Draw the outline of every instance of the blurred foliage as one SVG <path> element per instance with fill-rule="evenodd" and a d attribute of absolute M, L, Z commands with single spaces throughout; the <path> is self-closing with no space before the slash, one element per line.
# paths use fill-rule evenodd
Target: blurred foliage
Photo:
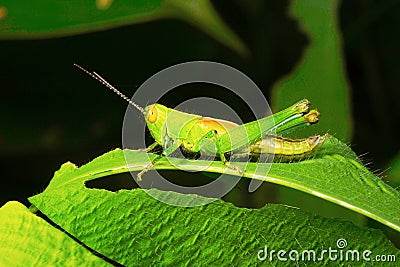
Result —
<path fill-rule="evenodd" d="M 317 97 L 314 104 L 322 111 L 320 134 L 328 131 L 343 138 L 350 138 L 351 121 L 347 119 L 353 117 L 353 138 L 349 141 L 358 155 L 362 155 L 371 170 L 385 170 L 400 149 L 399 139 L 400 103 L 399 47 L 400 5 L 398 1 L 377 1 L 370 0 L 342 1 L 334 12 L 337 2 L 324 3 L 313 0 L 294 1 L 254 1 L 234 0 L 228 5 L 223 0 L 215 0 L 209 6 L 207 1 L 200 1 L 209 12 L 187 13 L 188 9 L 171 7 L 175 11 L 162 16 L 151 16 L 151 12 L 160 8 L 162 3 L 174 4 L 179 1 L 154 1 L 140 9 L 139 13 L 126 20 L 115 21 L 108 27 L 101 24 L 84 26 L 87 34 L 63 36 L 59 33 L 47 35 L 43 32 L 35 36 L 33 27 L 38 25 L 56 27 L 58 23 L 42 23 L 52 19 L 63 21 L 76 14 L 85 19 L 81 12 L 89 9 L 92 15 L 86 19 L 101 18 L 105 14 L 116 14 L 121 1 L 102 1 L 82 3 L 87 9 L 76 8 L 64 11 L 53 7 L 41 23 L 29 25 L 21 23 L 19 32 L 12 30 L 12 15 L 17 14 L 22 19 L 35 17 L 34 7 L 43 2 L 1 1 L 0 6 L 0 37 L 9 39 L 0 41 L 1 60 L 0 85 L 2 95 L 0 99 L 0 176 L 8 179 L 1 192 L 1 204 L 16 199 L 27 204 L 26 198 L 44 189 L 56 168 L 67 160 L 72 160 L 80 165 L 103 153 L 121 145 L 121 125 L 126 104 L 93 81 L 85 78 L 72 67 L 72 63 L 79 63 L 96 70 L 129 95 L 146 79 L 163 68 L 189 60 L 210 60 L 225 63 L 241 70 L 256 82 L 266 96 L 277 95 L 271 88 L 299 74 L 299 70 L 307 70 L 301 63 L 328 64 L 308 67 L 307 79 L 305 83 L 298 81 L 294 86 L 311 91 L 291 93 L 283 91 L 278 107 L 287 99 L 308 97 Z M 247 181 L 241 181 L 236 192 L 239 196 L 230 197 L 237 206 L 260 207 L 269 202 L 279 202 L 279 189 L 265 182 L 254 194 L 247 193 Z M 222 90 L 193 90 L 179 87 L 161 100 L 170 107 L 194 96 L 214 97 L 234 107 L 246 122 L 253 119 Z M 312 36 L 308 25 L 313 25 L 312 30 L 320 30 L 319 25 L 335 34 L 332 46 L 319 46 L 319 54 L 312 51 L 317 37 L 322 40 L 327 31 Z M 321 208 L 310 199 L 304 204 L 306 210 L 317 212 Z M 321 82 L 336 76 L 340 81 L 333 81 L 339 88 Z M 328 217 L 349 217 L 335 211 L 324 213 Z M 346 75 L 352 90 L 348 93 L 344 87 Z M 341 112 L 336 116 L 336 110 L 330 107 L 339 105 Z M 332 90 L 322 92 L 321 88 L 327 86 Z M 129 26 L 130 22 L 148 22 Z M 248 56 L 241 50 L 248 46 Z M 46 1 L 54 6 L 62 3 Z M 32 27 L 30 32 L 24 31 L 24 27 Z M 23 39 L 29 35 L 36 40 Z M 59 11 L 60 17 L 51 16 Z M 296 206 L 303 207 L 299 201 Z"/>
<path fill-rule="evenodd" d="M 15 2 L 17 1 L 2 1 L 0 20 L 0 39 L 45 38 L 97 31 L 124 25 L 168 18 L 178 18 L 199 27 L 218 40 L 240 53 L 244 54 L 248 52 L 243 44 L 237 37 L 225 24 L 220 18 L 208 0 L 169 0 L 123 1 L 103 0 L 76 2 L 72 1 L 54 1 L 48 0 Z"/>
<path fill-rule="evenodd" d="M 292 1 L 290 8 L 290 15 L 299 22 L 302 30 L 306 33 L 310 40 L 308 47 L 304 51 L 303 57 L 290 75 L 286 76 L 275 85 L 272 92 L 272 103 L 275 110 L 280 110 L 287 106 L 294 101 L 306 97 L 317 107 L 321 114 L 321 119 L 314 129 L 309 128 L 303 131 L 309 135 L 328 131 L 343 141 L 349 141 L 351 137 L 351 129 L 352 121 L 349 103 L 351 103 L 350 94 L 346 74 L 344 70 L 344 61 L 342 56 L 341 37 L 338 22 L 337 12 L 339 0 L 333 1 Z"/>
<path fill-rule="evenodd" d="M 394 158 L 394 159 L 388 166 L 388 172 L 389 180 L 393 185 L 397 185 L 396 188 L 400 185 L 400 155 Z"/>
<path fill-rule="evenodd" d="M 315 126 L 302 129 L 300 135 L 307 136 L 320 133 L 329 132 L 344 142 L 351 140 L 352 126 L 350 90 L 346 75 L 341 44 L 341 36 L 337 14 L 339 7 L 339 1 L 291 1 L 289 9 L 289 15 L 298 21 L 302 31 L 309 37 L 309 44 L 305 49 L 301 58 L 290 75 L 286 75 L 272 87 L 272 103 L 274 110 L 280 110 L 297 99 L 307 97 L 321 113 L 321 119 Z M 278 187 L 278 196 L 279 202 L 295 206 L 299 203 L 307 210 L 318 212 L 325 215 L 340 214 L 342 218 L 363 224 L 365 217 L 323 200 L 314 198 L 300 192 L 284 187 Z M 299 132 L 294 132 L 293 135 L 299 136 Z"/>

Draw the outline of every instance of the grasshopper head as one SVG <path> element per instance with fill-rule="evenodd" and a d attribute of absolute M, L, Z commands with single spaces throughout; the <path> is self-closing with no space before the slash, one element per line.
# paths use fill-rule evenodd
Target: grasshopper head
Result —
<path fill-rule="evenodd" d="M 146 106 L 143 113 L 146 121 L 146 123 L 149 129 L 151 134 L 157 143 L 162 144 L 162 133 L 164 125 L 165 125 L 167 116 L 168 108 L 160 104 L 151 104 L 153 105 Z"/>

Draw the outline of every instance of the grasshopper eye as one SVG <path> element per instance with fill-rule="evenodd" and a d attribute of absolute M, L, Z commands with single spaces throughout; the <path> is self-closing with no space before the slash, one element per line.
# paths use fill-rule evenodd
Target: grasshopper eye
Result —
<path fill-rule="evenodd" d="M 152 123 L 154 123 L 157 119 L 158 113 L 156 108 L 154 107 L 152 107 L 149 111 L 148 113 L 147 120 Z"/>

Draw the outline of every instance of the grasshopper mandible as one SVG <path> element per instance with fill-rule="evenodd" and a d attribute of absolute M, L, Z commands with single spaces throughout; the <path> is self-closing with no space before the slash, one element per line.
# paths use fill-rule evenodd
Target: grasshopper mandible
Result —
<path fill-rule="evenodd" d="M 141 182 L 142 175 L 153 167 L 161 157 L 169 156 L 178 149 L 193 153 L 203 153 L 219 158 L 227 167 L 242 173 L 241 169 L 228 161 L 227 156 L 234 151 L 236 156 L 259 156 L 265 154 L 271 154 L 281 157 L 301 157 L 313 152 L 323 144 L 327 135 L 317 135 L 302 139 L 289 139 L 273 134 L 281 134 L 293 129 L 318 122 L 319 111 L 309 109 L 310 102 L 305 99 L 273 115 L 255 121 L 240 125 L 230 121 L 200 116 L 175 110 L 157 103 L 142 108 L 118 90 L 97 73 L 89 71 L 75 63 L 74 65 L 113 91 L 143 114 L 148 128 L 155 142 L 144 150 L 149 152 L 162 145 L 163 152 L 155 158 L 137 175 L 137 179 Z"/>

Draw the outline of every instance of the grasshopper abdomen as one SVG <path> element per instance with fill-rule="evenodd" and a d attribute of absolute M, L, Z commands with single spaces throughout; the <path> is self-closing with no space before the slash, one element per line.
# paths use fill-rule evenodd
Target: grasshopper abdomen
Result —
<path fill-rule="evenodd" d="M 278 136 L 270 136 L 268 135 L 252 144 L 249 146 L 248 151 L 251 156 L 259 156 L 263 154 L 274 154 L 275 157 L 280 158 L 291 159 L 302 158 L 314 152 L 321 147 L 325 140 L 328 134 L 322 135 L 324 136 L 316 135 L 307 138 L 299 139 L 293 139 L 285 138 Z"/>

